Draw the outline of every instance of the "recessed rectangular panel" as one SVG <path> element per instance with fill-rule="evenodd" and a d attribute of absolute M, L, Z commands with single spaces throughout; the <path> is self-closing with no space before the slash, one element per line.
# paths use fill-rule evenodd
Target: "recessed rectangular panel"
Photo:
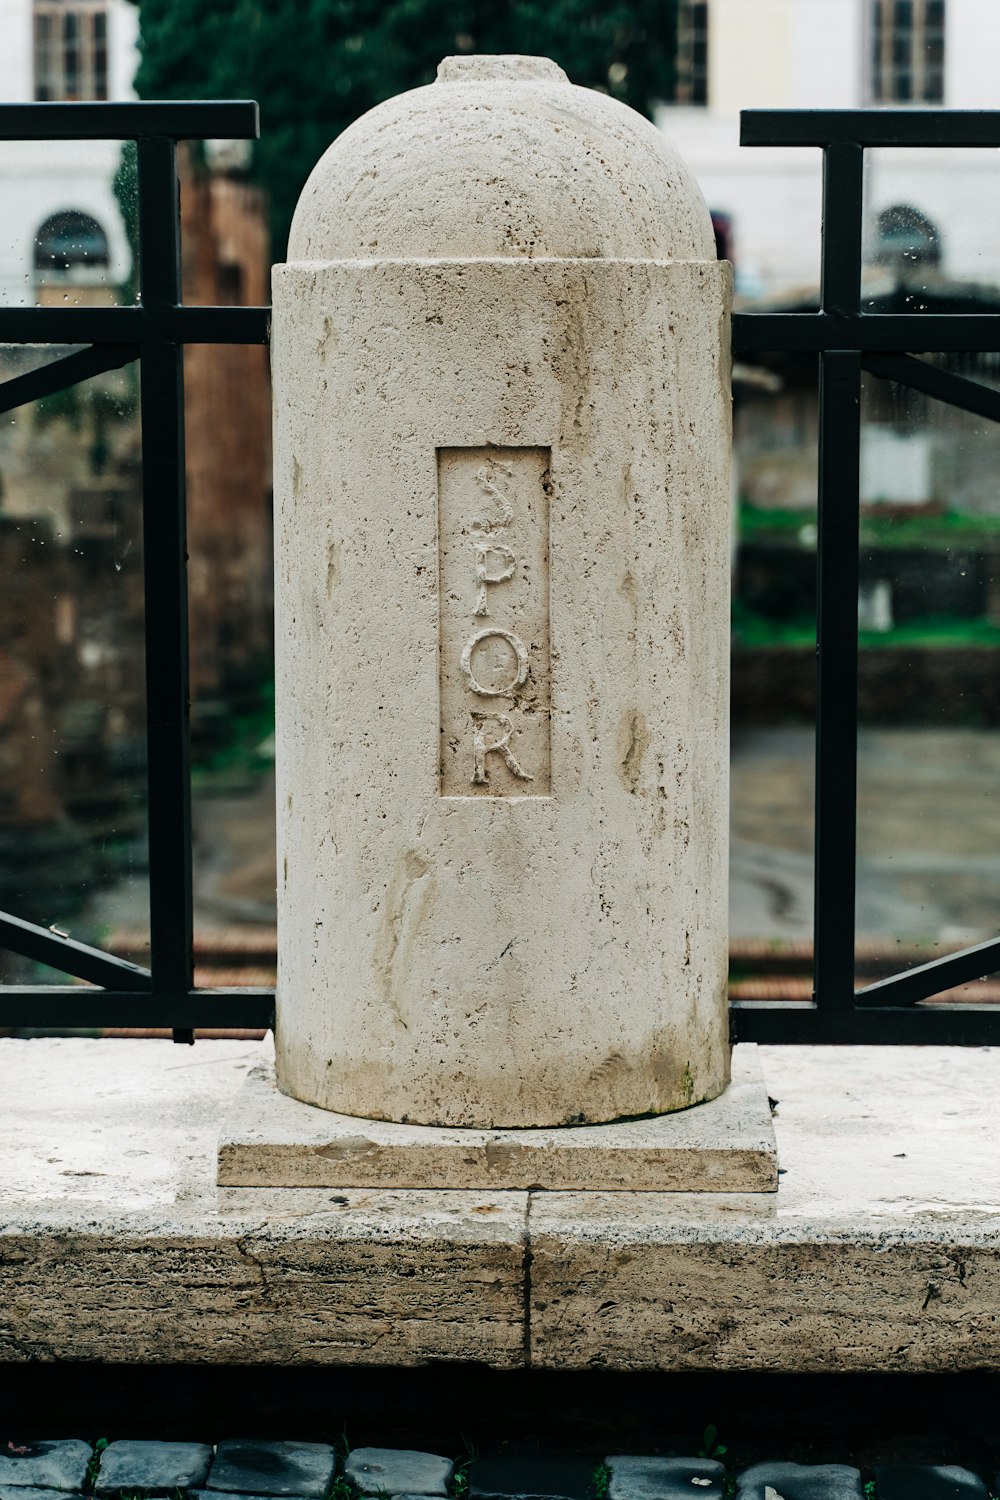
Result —
<path fill-rule="evenodd" d="M 549 450 L 545 448 L 480 448 L 438 449 L 441 794 L 450 797 L 543 797 L 551 792 L 550 739 L 551 689 L 549 606 Z"/>

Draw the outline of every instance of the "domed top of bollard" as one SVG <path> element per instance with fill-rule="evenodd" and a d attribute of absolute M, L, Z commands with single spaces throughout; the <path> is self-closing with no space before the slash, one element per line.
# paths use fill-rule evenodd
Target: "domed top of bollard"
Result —
<path fill-rule="evenodd" d="M 663 260 L 715 260 L 712 226 L 703 198 L 687 166 L 660 131 L 630 107 L 593 90 L 574 86 L 554 61 L 536 57 L 477 55 L 445 58 L 434 84 L 396 96 L 367 113 L 339 136 L 314 169 L 300 198 L 289 237 L 289 262 L 389 259 L 565 258 Z"/>

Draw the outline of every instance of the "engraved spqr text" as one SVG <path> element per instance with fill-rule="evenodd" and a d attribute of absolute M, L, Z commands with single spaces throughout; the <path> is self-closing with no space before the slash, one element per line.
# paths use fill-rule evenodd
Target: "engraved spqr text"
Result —
<path fill-rule="evenodd" d="M 441 756 L 440 790 L 443 796 L 545 796 L 551 793 L 550 736 L 551 683 L 549 629 L 549 449 L 540 448 L 446 448 L 438 450 Z"/>

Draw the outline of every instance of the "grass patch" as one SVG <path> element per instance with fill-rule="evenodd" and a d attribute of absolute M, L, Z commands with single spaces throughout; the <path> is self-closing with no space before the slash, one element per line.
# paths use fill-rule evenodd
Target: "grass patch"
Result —
<path fill-rule="evenodd" d="M 892 627 L 888 632 L 858 631 L 859 649 L 932 648 L 991 649 L 1000 647 L 1000 626 L 982 618 L 960 618 L 953 616 L 928 616 Z M 785 647 L 814 648 L 816 639 L 813 616 L 796 616 L 784 619 L 766 616 L 750 609 L 739 601 L 734 601 L 732 616 L 733 642 L 748 648 Z"/>
<path fill-rule="evenodd" d="M 971 516 L 948 511 L 940 514 L 914 513 L 903 507 L 879 514 L 863 512 L 861 518 L 861 547 L 944 550 L 957 546 L 974 550 L 978 543 L 992 552 L 1000 540 L 1000 516 Z M 739 536 L 743 540 L 799 540 L 802 546 L 811 544 L 801 536 L 806 527 L 812 530 L 811 546 L 815 545 L 816 510 L 763 508 L 741 501 L 738 513 Z"/>

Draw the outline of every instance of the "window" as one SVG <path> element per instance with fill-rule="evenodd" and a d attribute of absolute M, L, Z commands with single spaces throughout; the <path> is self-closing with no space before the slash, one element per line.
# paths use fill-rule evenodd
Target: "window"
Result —
<path fill-rule="evenodd" d="M 104 100 L 108 98 L 108 30 L 105 0 L 35 0 L 33 11 L 35 99 L 42 101 Z"/>
<path fill-rule="evenodd" d="M 92 279 L 91 273 L 106 272 L 109 264 L 109 248 L 107 238 L 99 223 L 88 215 L 77 211 L 63 211 L 49 218 L 40 228 L 35 239 L 35 270 L 39 280 Z"/>
<path fill-rule="evenodd" d="M 878 212 L 875 223 L 875 238 L 872 258 L 875 264 L 893 267 L 904 272 L 924 266 L 939 267 L 941 260 L 941 236 L 934 222 L 912 206 L 898 204 Z"/>
<path fill-rule="evenodd" d="M 677 69 L 675 99 L 678 104 L 706 105 L 708 101 L 708 0 L 681 0 L 678 11 L 677 30 Z"/>
<path fill-rule="evenodd" d="M 871 36 L 871 102 L 878 104 L 909 103 L 942 104 L 944 95 L 944 44 L 945 0 L 873 0 Z"/>

